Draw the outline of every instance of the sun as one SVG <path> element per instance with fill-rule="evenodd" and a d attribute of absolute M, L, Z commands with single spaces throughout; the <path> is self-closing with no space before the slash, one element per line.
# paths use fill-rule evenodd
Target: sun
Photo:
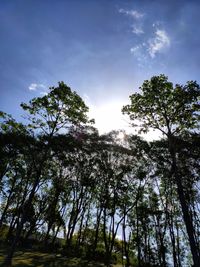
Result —
<path fill-rule="evenodd" d="M 123 140 L 124 140 L 125 136 L 125 133 L 121 131 L 120 131 L 117 136 L 118 139 Z"/>
<path fill-rule="evenodd" d="M 124 105 L 125 101 L 115 100 L 107 101 L 102 103 L 98 105 L 94 105 L 90 100 L 88 97 L 87 99 L 85 99 L 86 102 L 89 107 L 89 117 L 95 119 L 95 126 L 98 130 L 100 134 L 104 134 L 109 132 L 113 130 L 119 130 L 119 132 L 117 136 L 116 136 L 119 141 L 123 141 L 125 138 L 125 134 L 123 130 L 128 134 L 137 134 L 137 129 L 131 126 L 129 119 L 122 114 L 121 110 L 123 105 Z M 157 131 L 150 130 L 147 134 L 140 134 L 144 139 L 148 141 L 157 140 L 161 138 L 161 134 Z"/>
<path fill-rule="evenodd" d="M 101 135 L 102 134 L 107 133 L 113 130 L 124 129 L 125 129 L 126 125 L 126 122 L 124 121 L 124 117 L 122 114 L 121 110 L 124 103 L 119 101 L 110 101 L 112 102 L 102 103 L 102 104 L 98 106 L 90 105 L 90 117 L 94 118 L 95 120 L 95 124 Z M 121 133 L 120 135 L 122 137 L 123 137 Z"/>

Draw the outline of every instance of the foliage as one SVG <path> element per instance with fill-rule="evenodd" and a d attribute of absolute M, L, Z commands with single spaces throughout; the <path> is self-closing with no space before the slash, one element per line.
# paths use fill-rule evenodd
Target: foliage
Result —
<path fill-rule="evenodd" d="M 199 189 L 200 158 L 199 115 L 199 85 L 195 82 L 189 82 L 184 86 L 171 84 L 164 75 L 153 77 L 142 85 L 140 93 L 136 93 L 131 96 L 131 104 L 124 107 L 123 112 L 128 114 L 134 123 L 136 119 L 142 131 L 147 131 L 151 128 L 158 129 L 164 134 L 162 140 L 147 142 L 138 136 L 124 133 L 124 139 L 119 139 L 119 131 L 113 131 L 107 134 L 100 135 L 87 116 L 88 108 L 80 97 L 62 82 L 51 88 L 46 96 L 32 99 L 28 104 L 22 104 L 23 109 L 28 113 L 26 123 L 18 123 L 11 116 L 1 112 L 0 135 L 0 217 L 1 245 L 7 248 L 8 255 L 7 259 L 14 257 L 13 264 L 17 264 L 53 266 L 95 266 L 94 261 L 107 267 L 117 263 L 127 266 L 158 266 L 167 267 L 172 261 L 175 267 L 188 266 L 192 263 L 189 240 L 193 237 L 196 247 L 200 236 Z M 16 259 L 20 248 L 25 249 L 25 253 Z M 189 218 L 189 226 L 192 231 L 188 236 L 188 221 L 185 217 Z M 4 266 L 10 266 L 9 259 Z M 54 251 L 54 255 L 47 254 Z M 73 263 L 72 257 L 76 257 Z"/>

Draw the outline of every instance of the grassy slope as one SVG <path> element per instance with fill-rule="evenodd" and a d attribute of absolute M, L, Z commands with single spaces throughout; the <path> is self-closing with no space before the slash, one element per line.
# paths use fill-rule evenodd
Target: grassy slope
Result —
<path fill-rule="evenodd" d="M 68 267 L 103 267 L 104 265 L 99 263 L 93 262 L 89 262 L 76 258 L 69 259 L 60 255 L 31 251 L 17 251 L 15 254 L 13 261 L 13 266 L 16 267 Z M 0 265 L 3 261 L 3 259 L 6 254 L 6 251 L 1 249 L 0 252 Z M 115 267 L 121 267 L 121 265 L 115 265 Z"/>

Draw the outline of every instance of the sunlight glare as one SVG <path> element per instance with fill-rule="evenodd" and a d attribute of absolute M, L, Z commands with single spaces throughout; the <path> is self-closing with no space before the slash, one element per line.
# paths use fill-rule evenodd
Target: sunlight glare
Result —
<path fill-rule="evenodd" d="M 89 117 L 95 119 L 95 125 L 94 125 L 98 130 L 100 134 L 104 134 L 109 132 L 113 130 L 124 130 L 128 134 L 137 134 L 137 129 L 131 126 L 128 117 L 122 114 L 121 110 L 123 106 L 127 101 L 126 100 L 122 101 L 118 100 L 112 100 L 109 102 L 105 102 L 98 105 L 93 104 L 88 96 L 84 96 L 84 100 L 89 107 Z M 150 131 L 146 134 L 140 134 L 145 140 L 149 141 L 156 140 L 160 139 L 162 135 L 160 133 L 158 130 L 154 131 L 151 128 Z M 123 132 L 120 132 L 118 137 L 121 141 L 125 137 Z"/>
<path fill-rule="evenodd" d="M 123 132 L 119 132 L 117 136 L 118 139 L 123 140 L 124 140 L 125 136 L 125 133 Z"/>

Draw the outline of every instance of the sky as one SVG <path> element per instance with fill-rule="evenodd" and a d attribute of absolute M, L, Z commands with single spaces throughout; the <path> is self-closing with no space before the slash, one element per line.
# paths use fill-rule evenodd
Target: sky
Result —
<path fill-rule="evenodd" d="M 121 113 L 122 106 L 129 103 L 129 95 L 137 91 L 144 80 L 149 79 L 154 75 L 166 74 L 171 82 L 183 84 L 189 80 L 195 80 L 200 83 L 199 71 L 200 67 L 200 31 L 199 22 L 200 0 L 176 0 L 171 1 L 159 0 L 0 0 L 0 110 L 12 114 L 15 119 L 20 120 L 22 112 L 19 103 L 28 101 L 32 98 L 42 96 L 48 91 L 48 87 L 57 85 L 58 81 L 63 81 L 80 95 L 90 108 L 90 116 L 96 120 L 96 126 L 101 133 L 120 128 L 129 129 L 128 120 Z"/>

